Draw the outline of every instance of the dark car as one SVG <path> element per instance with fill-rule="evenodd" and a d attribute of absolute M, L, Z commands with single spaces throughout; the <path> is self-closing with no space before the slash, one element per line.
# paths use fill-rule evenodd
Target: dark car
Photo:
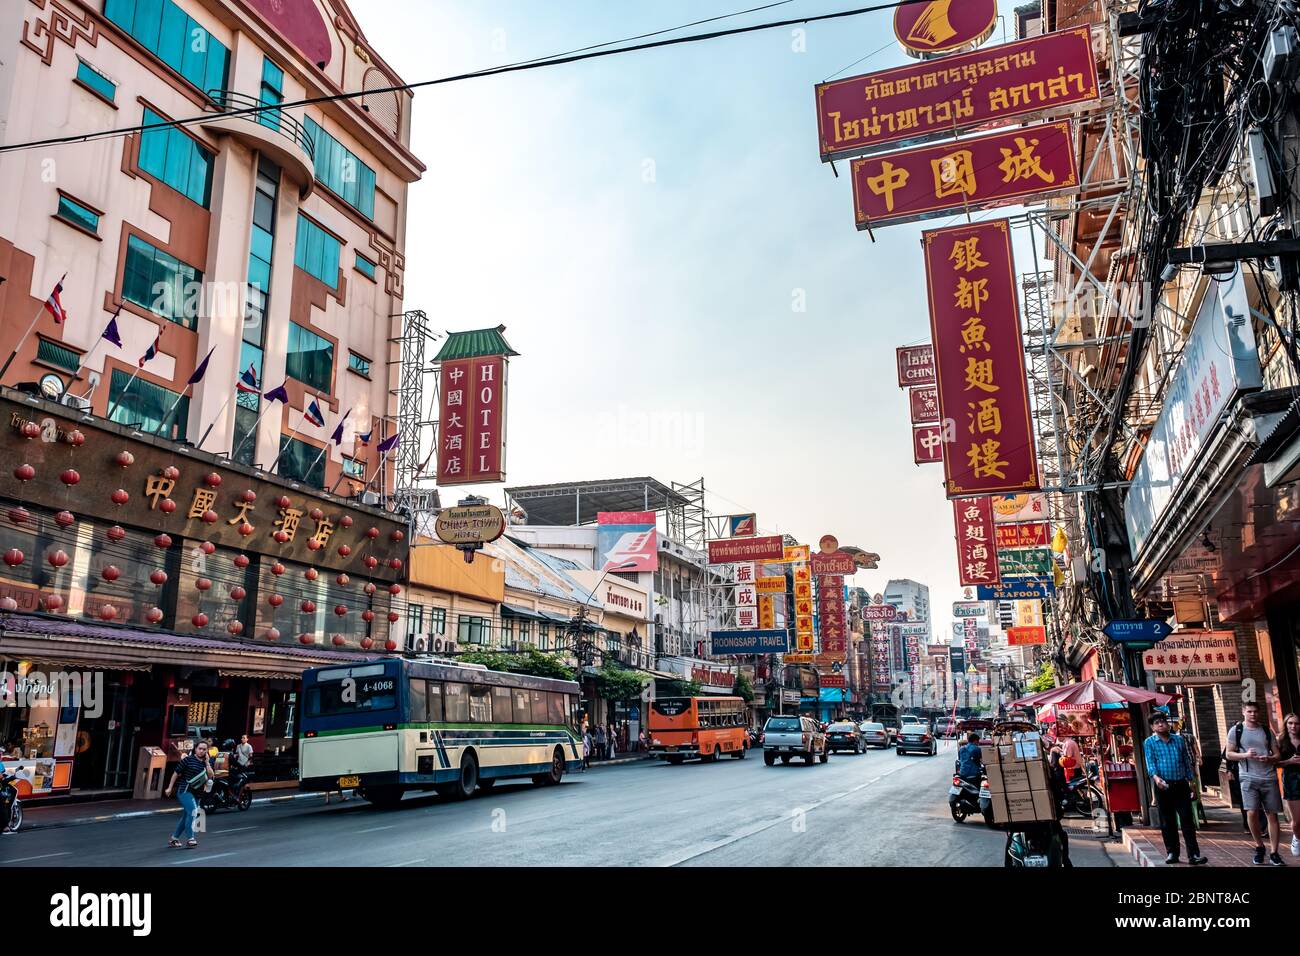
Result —
<path fill-rule="evenodd" d="M 832 722 L 826 730 L 828 749 L 834 753 L 846 751 L 858 754 L 864 753 L 866 749 L 866 741 L 857 723 L 848 720 Z"/>
<path fill-rule="evenodd" d="M 896 753 L 900 755 L 913 752 L 934 756 L 937 752 L 937 740 L 930 732 L 928 724 L 920 723 L 904 723 L 898 735 L 896 745 Z"/>

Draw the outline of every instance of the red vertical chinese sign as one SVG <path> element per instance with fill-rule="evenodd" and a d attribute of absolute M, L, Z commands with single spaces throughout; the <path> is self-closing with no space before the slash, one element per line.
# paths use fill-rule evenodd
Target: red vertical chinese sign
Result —
<path fill-rule="evenodd" d="M 440 425 L 439 429 L 438 484 L 445 485 L 500 481 L 505 479 L 504 463 L 506 360 L 501 354 L 462 359 L 444 360 L 441 364 Z"/>
<path fill-rule="evenodd" d="M 983 497 L 953 500 L 955 525 L 957 540 L 959 579 L 961 585 L 967 587 L 996 585 L 1000 583 L 999 565 L 997 558 L 996 537 L 991 498 Z"/>

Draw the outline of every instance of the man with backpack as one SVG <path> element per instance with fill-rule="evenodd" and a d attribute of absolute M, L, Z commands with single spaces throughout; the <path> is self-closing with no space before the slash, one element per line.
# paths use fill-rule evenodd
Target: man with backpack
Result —
<path fill-rule="evenodd" d="M 1274 866 L 1286 865 L 1279 854 L 1281 800 L 1275 765 L 1280 756 L 1277 741 L 1266 721 L 1261 721 L 1259 707 L 1255 702 L 1245 702 L 1242 706 L 1243 720 L 1230 730 L 1228 745 L 1224 755 L 1229 762 L 1230 773 L 1239 780 L 1243 805 L 1252 835 L 1257 844 L 1253 859 L 1254 865 L 1265 865 L 1266 855 L 1259 813 L 1267 815 L 1271 851 L 1267 855 L 1267 861 Z"/>

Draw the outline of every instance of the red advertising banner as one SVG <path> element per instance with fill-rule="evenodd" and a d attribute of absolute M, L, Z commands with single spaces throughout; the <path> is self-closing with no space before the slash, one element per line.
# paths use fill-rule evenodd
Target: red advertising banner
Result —
<path fill-rule="evenodd" d="M 958 554 L 959 578 L 961 586 L 994 585 L 1001 583 L 996 552 L 994 524 L 990 498 L 984 496 L 953 501 Z M 966 625 L 975 625 L 974 619 L 966 619 Z"/>
<path fill-rule="evenodd" d="M 1014 626 L 1007 629 L 1007 638 L 1009 646 L 1036 645 L 1046 644 L 1045 626 Z"/>
<path fill-rule="evenodd" d="M 973 128 L 1077 106 L 1099 98 L 1098 82 L 1090 28 L 1082 26 L 968 53 L 824 83 L 815 86 L 820 155 L 823 161 L 871 152 L 891 144 L 915 144 Z"/>
<path fill-rule="evenodd" d="M 846 649 L 847 631 L 845 620 L 845 606 L 843 588 L 843 577 L 833 574 L 818 576 L 818 610 L 821 639 L 821 649 L 824 654 L 843 655 Z M 814 563 L 818 555 L 813 555 Z"/>
<path fill-rule="evenodd" d="M 783 537 L 777 535 L 748 538 L 713 540 L 708 542 L 708 559 L 710 564 L 720 564 L 779 559 L 783 557 L 784 551 Z"/>
<path fill-rule="evenodd" d="M 951 497 L 1038 489 L 1039 478 L 1030 411 L 1009 221 L 1002 219 L 922 232 L 941 419 L 955 423 L 956 435 L 944 458 L 946 494 Z"/>
<path fill-rule="evenodd" d="M 898 375 L 898 383 L 900 387 L 934 385 L 936 381 L 933 346 L 929 344 L 896 348 Z"/>
<path fill-rule="evenodd" d="M 819 673 L 819 686 L 825 688 L 843 688 L 847 687 L 846 679 L 843 674 L 831 674 Z"/>
<path fill-rule="evenodd" d="M 861 612 L 862 620 L 869 622 L 884 622 L 893 621 L 897 616 L 897 609 L 894 605 L 884 604 L 871 604 L 863 607 Z"/>
<path fill-rule="evenodd" d="M 506 361 L 503 355 L 445 361 L 441 363 L 438 485 L 448 485 L 504 481 L 504 418 L 506 383 Z"/>
<path fill-rule="evenodd" d="M 960 51 L 977 46 L 990 36 L 996 24 L 997 14 L 996 0 L 964 0 L 958 5 L 949 0 L 918 0 L 911 3 L 904 3 L 895 10 L 893 26 L 896 38 L 909 54 L 921 58 Z"/>
<path fill-rule="evenodd" d="M 991 134 L 854 160 L 851 165 L 855 220 L 858 230 L 946 215 L 954 210 L 972 210 L 1016 203 L 1027 197 L 1077 189 L 1079 183 L 1072 122 L 1064 121 L 997 132 Z"/>
<path fill-rule="evenodd" d="M 820 577 L 830 575 L 852 575 L 857 570 L 852 555 L 843 551 L 836 551 L 830 554 L 818 552 L 811 555 L 811 569 L 813 574 Z"/>
<path fill-rule="evenodd" d="M 1050 528 L 1047 522 L 1036 522 L 1025 524 L 996 524 L 996 544 L 999 549 L 1034 548 L 1050 547 Z"/>
<path fill-rule="evenodd" d="M 939 420 L 938 390 L 933 386 L 912 388 L 909 391 L 909 402 L 911 414 L 911 423 L 916 424 L 934 423 Z"/>
<path fill-rule="evenodd" d="M 913 426 L 914 464 L 939 463 L 943 462 L 943 441 L 942 426 L 937 424 Z"/>

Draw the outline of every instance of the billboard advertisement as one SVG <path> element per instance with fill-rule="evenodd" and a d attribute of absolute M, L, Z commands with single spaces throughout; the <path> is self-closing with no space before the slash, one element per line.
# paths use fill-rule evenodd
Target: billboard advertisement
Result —
<path fill-rule="evenodd" d="M 976 126 L 987 127 L 1015 119 L 1052 112 L 1056 113 L 1097 100 L 1100 95 L 1090 28 L 1083 26 L 1000 45 L 988 49 L 819 84 L 815 88 L 820 155 L 824 163 L 842 156 L 863 155 L 890 145 L 913 144 L 948 136 Z"/>
<path fill-rule="evenodd" d="M 752 537 L 723 540 L 713 540 L 708 542 L 708 561 L 712 564 L 718 564 L 773 560 L 781 560 L 784 555 L 784 544 L 781 535 Z"/>
<path fill-rule="evenodd" d="M 1072 121 L 1062 121 L 1021 128 L 853 160 L 850 169 L 856 227 L 860 230 L 942 216 L 957 211 L 981 209 L 1024 202 L 1025 198 L 1076 190 L 1079 185 Z"/>
<path fill-rule="evenodd" d="M 656 521 L 656 513 L 652 511 L 640 512 L 597 512 L 597 549 L 598 569 L 604 571 L 612 568 L 622 571 L 654 571 L 658 569 L 658 555 Z"/>
<path fill-rule="evenodd" d="M 990 221 L 922 232 L 941 418 L 956 423 L 956 438 L 943 459 L 948 497 L 1036 490 L 1040 485 L 1030 410 L 1009 219 Z"/>
<path fill-rule="evenodd" d="M 725 517 L 727 536 L 732 538 L 741 537 L 753 537 L 756 533 L 756 514 L 750 513 L 749 514 L 731 515 Z"/>
<path fill-rule="evenodd" d="M 1021 493 L 1013 494 L 992 495 L 995 522 L 999 524 L 1033 521 L 1045 521 L 1049 514 L 1046 495 L 1042 493 Z"/>
<path fill-rule="evenodd" d="M 788 632 L 783 629 L 745 629 L 743 630 L 719 630 L 711 632 L 712 650 L 714 655 L 755 655 L 773 653 L 785 654 L 789 649 Z"/>
<path fill-rule="evenodd" d="M 995 534 L 991 503 L 987 495 L 974 498 L 960 499 L 953 502 L 958 555 L 959 582 L 963 586 L 996 585 L 1000 582 L 999 562 L 994 541 Z"/>

